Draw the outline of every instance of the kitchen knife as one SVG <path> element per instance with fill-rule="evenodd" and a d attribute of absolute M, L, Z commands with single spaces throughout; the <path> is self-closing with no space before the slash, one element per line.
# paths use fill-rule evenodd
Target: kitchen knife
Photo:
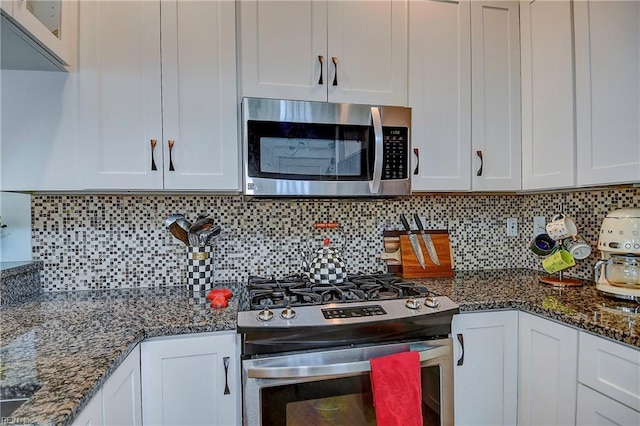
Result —
<path fill-rule="evenodd" d="M 400 217 L 402 223 L 406 231 L 408 236 L 415 255 L 423 269 L 427 269 L 426 268 L 425 260 L 416 234 L 412 233 L 410 226 L 404 214 L 401 214 Z"/>
<path fill-rule="evenodd" d="M 421 234 L 428 252 L 430 258 L 432 262 L 436 265 L 440 266 L 440 264 L 436 249 L 430 234 L 424 231 L 421 220 L 417 214 L 414 214 L 414 219 L 416 223 L 417 227 Z"/>

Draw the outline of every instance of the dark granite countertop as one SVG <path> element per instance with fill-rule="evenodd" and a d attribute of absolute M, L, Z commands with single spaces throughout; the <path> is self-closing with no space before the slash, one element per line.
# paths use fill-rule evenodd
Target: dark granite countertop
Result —
<path fill-rule="evenodd" d="M 0 376 L 2 397 L 34 394 L 30 399 L 13 414 L 15 423 L 69 424 L 138 342 L 151 337 L 235 329 L 238 308 L 246 308 L 246 291 L 241 284 L 221 283 L 216 286 L 231 288 L 234 294 L 227 309 L 211 309 L 203 293 L 194 296 L 186 287 L 45 293 L 24 302 L 1 307 Z M 556 320 L 635 347 L 640 347 L 640 314 L 617 311 L 614 306 L 637 308 L 637 304 L 613 301 L 599 295 L 591 282 L 582 287 L 558 289 L 538 282 L 541 273 L 528 270 L 492 270 L 473 272 L 458 272 L 454 278 L 421 279 L 432 291 L 449 297 L 460 305 L 461 312 L 500 309 L 518 309 Z"/>
<path fill-rule="evenodd" d="M 6 261 L 4 262 L 0 262 L 0 279 L 9 277 L 15 275 L 27 273 L 32 272 L 39 272 L 43 267 L 44 261 Z"/>

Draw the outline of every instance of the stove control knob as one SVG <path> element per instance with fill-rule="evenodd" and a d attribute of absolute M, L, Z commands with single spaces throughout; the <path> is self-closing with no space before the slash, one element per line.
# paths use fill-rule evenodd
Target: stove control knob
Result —
<path fill-rule="evenodd" d="M 258 321 L 264 322 L 272 320 L 274 316 L 273 312 L 267 307 L 265 307 L 258 313 L 257 317 Z"/>
<path fill-rule="evenodd" d="M 288 305 L 285 309 L 284 308 L 280 314 L 280 315 L 282 319 L 289 320 L 295 318 L 297 315 L 296 311 L 295 311 L 289 306 Z"/>
<path fill-rule="evenodd" d="M 421 303 L 417 300 L 412 297 L 409 297 L 405 303 L 405 305 L 407 308 L 415 310 L 420 308 L 421 307 Z"/>
<path fill-rule="evenodd" d="M 429 296 L 428 295 L 425 299 L 425 305 L 431 308 L 438 308 L 440 304 L 435 297 Z"/>

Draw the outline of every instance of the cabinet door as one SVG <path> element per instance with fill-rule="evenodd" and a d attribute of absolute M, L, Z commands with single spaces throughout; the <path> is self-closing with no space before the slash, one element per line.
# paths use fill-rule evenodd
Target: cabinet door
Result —
<path fill-rule="evenodd" d="M 56 191 L 81 189 L 79 178 L 81 168 L 78 153 L 77 122 L 78 74 L 40 71 L 23 72 L 3 70 L 0 80 L 2 94 L 1 98 L 2 124 L 0 128 L 0 168 L 2 189 L 6 191 L 16 191 L 51 190 Z"/>
<path fill-rule="evenodd" d="M 240 402 L 240 387 L 238 383 L 239 367 L 236 352 L 235 332 L 219 332 L 199 335 L 183 336 L 146 341 L 142 343 L 142 365 L 143 417 L 146 424 L 161 425 L 189 424 L 194 425 L 234 425 L 239 423 L 237 414 Z M 228 383 L 230 393 L 224 395 L 225 383 Z M 225 358 L 229 361 L 228 370 L 224 368 Z"/>
<path fill-rule="evenodd" d="M 2 3 L 2 8 L 9 11 L 13 19 L 23 31 L 45 49 L 47 53 L 54 56 L 58 70 L 65 70 L 64 66 L 72 64 L 75 52 L 74 45 L 77 35 L 74 27 L 76 23 L 78 2 L 73 0 L 26 1 L 22 0 L 13 0 L 11 6 L 5 8 L 7 1 Z"/>
<path fill-rule="evenodd" d="M 464 343 L 454 345 L 454 360 L 458 365 L 454 366 L 455 423 L 462 425 L 495 425 L 516 424 L 517 402 L 517 375 L 518 311 L 503 311 L 460 314 L 453 317 L 452 332 L 454 340 L 462 338 Z"/>
<path fill-rule="evenodd" d="M 103 416 L 102 391 L 100 391 L 95 395 L 93 396 L 89 402 L 76 417 L 73 421 L 72 426 L 101 426 L 108 423 L 104 423 Z"/>
<path fill-rule="evenodd" d="M 472 155 L 473 160 L 472 185 L 473 190 L 521 190 L 521 129 L 519 21 L 518 6 L 517 1 L 471 1 L 472 74 Z"/>
<path fill-rule="evenodd" d="M 327 0 L 285 1 L 269 1 L 247 0 L 239 2 L 240 26 L 241 88 L 242 96 L 319 101 L 327 101 L 327 86 L 330 82 L 327 73 L 331 59 L 327 53 Z"/>
<path fill-rule="evenodd" d="M 142 424 L 141 395 L 140 346 L 138 344 L 133 350 L 114 372 L 105 383 L 102 389 L 103 406 L 104 414 L 104 421 L 106 425 L 134 426 Z"/>
<path fill-rule="evenodd" d="M 80 6 L 80 29 L 79 80 L 80 92 L 79 131 L 82 150 L 81 162 L 83 170 L 81 185 L 87 189 L 163 189 L 162 162 L 162 142 L 160 39 L 160 1 L 117 2 L 113 1 L 96 2 L 82 2 Z M 157 146 L 152 150 L 151 140 L 158 140 Z M 158 169 L 152 171 L 152 157 Z"/>
<path fill-rule="evenodd" d="M 575 424 L 576 395 L 577 391 L 578 333 L 575 329 L 530 314 L 519 312 L 519 352 L 518 425 L 564 425 Z"/>
<path fill-rule="evenodd" d="M 407 105 L 407 33 L 408 19 L 407 15 L 408 3 L 404 1 L 385 0 L 381 1 L 328 1 L 328 50 L 327 59 L 332 61 L 329 67 L 330 84 L 328 88 L 328 100 L 332 102 L 343 102 L 372 104 Z M 337 61 L 337 66 L 333 62 L 334 57 Z"/>
<path fill-rule="evenodd" d="M 584 384 L 640 412 L 640 350 L 620 344 L 604 338 L 581 332 L 580 337 L 579 381 Z"/>
<path fill-rule="evenodd" d="M 640 424 L 640 412 L 634 410 L 623 404 L 593 390 L 585 385 L 578 384 L 577 408 L 577 415 L 576 424 L 581 425 L 621 425 L 636 425 Z"/>
<path fill-rule="evenodd" d="M 524 190 L 569 187 L 575 186 L 575 179 L 574 84 L 572 14 L 570 1 L 521 0 L 520 6 L 521 55 L 522 75 L 522 186 Z"/>
<path fill-rule="evenodd" d="M 164 173 L 164 188 L 175 190 L 239 190 L 239 170 L 236 84 L 235 27 L 235 6 L 234 2 L 173 1 L 162 3 L 162 89 Z M 169 149 L 168 140 L 173 140 L 173 149 Z"/>
<path fill-rule="evenodd" d="M 449 190 L 471 190 L 470 170 L 471 164 L 470 157 L 471 147 L 470 130 L 471 110 L 470 75 L 471 71 L 470 56 L 470 1 L 446 2 L 436 0 L 422 0 L 409 2 L 409 105 L 412 109 L 412 147 L 418 150 L 417 155 L 412 156 L 412 191 Z"/>
<path fill-rule="evenodd" d="M 640 1 L 575 1 L 574 5 L 575 29 L 577 150 L 577 182 L 579 186 L 640 181 Z"/>

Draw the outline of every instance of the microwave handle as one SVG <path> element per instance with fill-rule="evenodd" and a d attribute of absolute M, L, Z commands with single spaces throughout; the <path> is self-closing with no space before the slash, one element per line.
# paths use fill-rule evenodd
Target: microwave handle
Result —
<path fill-rule="evenodd" d="M 345 374 L 352 374 L 370 372 L 371 368 L 369 360 L 346 363 L 340 363 L 325 365 L 295 366 L 275 367 L 249 368 L 247 374 L 249 378 L 274 379 L 293 378 L 305 378 L 319 376 L 331 376 Z M 451 356 L 451 350 L 450 346 L 429 347 L 431 348 L 418 352 L 422 363 L 441 357 L 446 357 Z"/>
<path fill-rule="evenodd" d="M 375 140 L 375 156 L 372 180 L 369 183 L 371 194 L 378 194 L 380 191 L 380 186 L 382 174 L 383 160 L 383 131 L 381 121 L 380 111 L 378 107 L 371 107 L 372 120 L 373 124 Z"/>

